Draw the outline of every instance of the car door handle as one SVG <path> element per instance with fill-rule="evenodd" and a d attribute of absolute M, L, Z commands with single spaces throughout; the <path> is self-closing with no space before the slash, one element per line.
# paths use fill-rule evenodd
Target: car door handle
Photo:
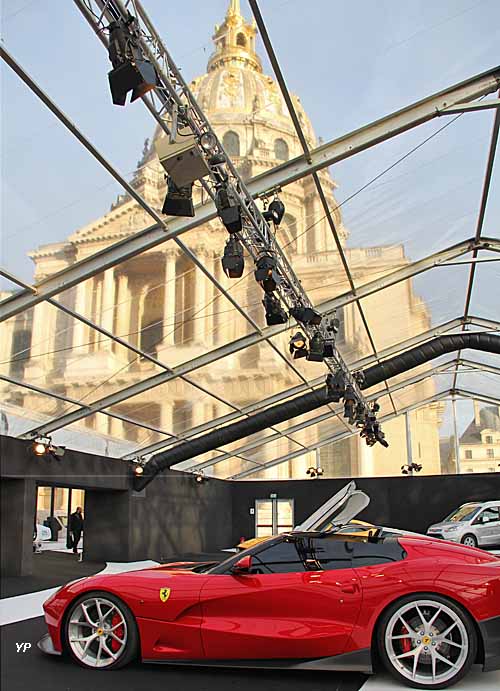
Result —
<path fill-rule="evenodd" d="M 341 587 L 342 592 L 347 593 L 353 594 L 354 593 L 357 591 L 357 585 L 355 584 L 347 584 Z"/>

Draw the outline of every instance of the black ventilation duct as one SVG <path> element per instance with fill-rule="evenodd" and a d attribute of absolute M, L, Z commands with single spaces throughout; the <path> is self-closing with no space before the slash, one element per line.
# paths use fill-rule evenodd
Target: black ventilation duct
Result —
<path fill-rule="evenodd" d="M 133 488 L 139 491 L 145 488 L 158 473 L 176 464 L 235 441 L 330 403 L 340 399 L 330 394 L 325 386 L 314 391 L 277 405 L 271 407 L 248 418 L 207 433 L 193 440 L 183 442 L 173 448 L 155 455 L 144 467 L 144 475 L 133 479 Z M 364 379 L 361 388 L 367 389 L 385 380 L 412 369 L 446 353 L 467 348 L 500 354 L 500 336 L 481 333 L 464 333 L 440 336 L 363 371 Z"/>

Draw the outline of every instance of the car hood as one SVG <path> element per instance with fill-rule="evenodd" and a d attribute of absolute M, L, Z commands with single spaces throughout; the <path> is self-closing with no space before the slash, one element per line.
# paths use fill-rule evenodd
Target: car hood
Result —
<path fill-rule="evenodd" d="M 344 487 L 321 506 L 309 517 L 301 524 L 294 529 L 297 531 L 302 531 L 323 530 L 326 523 L 331 523 L 335 525 L 343 525 L 348 523 L 364 509 L 370 503 L 370 498 L 362 491 L 357 489 L 354 481 L 351 481 Z"/>
<path fill-rule="evenodd" d="M 450 527 L 456 527 L 458 528 L 462 526 L 462 527 L 466 525 L 466 523 L 454 521 L 446 521 L 444 522 L 440 522 L 429 526 L 428 530 L 433 530 L 442 529 Z"/>

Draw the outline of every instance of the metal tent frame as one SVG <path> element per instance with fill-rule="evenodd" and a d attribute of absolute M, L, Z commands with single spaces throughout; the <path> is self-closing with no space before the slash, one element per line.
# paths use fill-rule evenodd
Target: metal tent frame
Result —
<path fill-rule="evenodd" d="M 481 262 L 500 260 L 479 253 L 500 252 L 500 237 L 483 237 L 483 228 L 500 128 L 500 98 L 483 98 L 500 90 L 500 67 L 494 68 L 430 96 L 311 150 L 306 141 L 257 0 L 248 0 L 304 153 L 248 181 L 246 187 L 253 198 L 309 176 L 313 179 L 326 218 L 333 236 L 349 290 L 317 306 L 323 316 L 352 303 L 357 307 L 370 344 L 372 353 L 348 365 L 353 372 L 443 333 L 469 329 L 500 332 L 500 322 L 470 314 L 475 277 Z M 158 367 L 161 372 L 86 404 L 6 375 L 0 375 L 1 379 L 13 385 L 70 404 L 74 409 L 20 435 L 27 439 L 52 433 L 99 412 L 163 436 L 162 440 L 140 446 L 122 459 L 143 457 L 260 410 L 322 384 L 323 378 L 307 380 L 272 338 L 294 326 L 293 320 L 286 325 L 261 328 L 202 261 L 181 239 L 182 235 L 218 216 L 212 199 L 196 208 L 195 218 L 166 221 L 123 177 L 1 44 L 0 55 L 5 62 L 75 138 L 121 186 L 135 205 L 143 209 L 154 221 L 152 225 L 32 285 L 28 284 L 1 267 L 0 274 L 20 286 L 21 290 L 0 302 L 0 321 L 11 319 L 44 300 L 97 333 Z M 477 221 L 473 237 L 405 265 L 390 273 L 360 285 L 356 285 L 318 174 L 322 170 L 434 119 L 457 114 L 481 112 L 488 108 L 495 112 Z M 65 305 L 56 297 L 61 293 L 102 272 L 172 240 L 180 250 L 251 327 L 249 334 L 173 367 Z M 377 351 L 361 302 L 365 298 L 432 269 L 470 262 L 463 314 L 403 341 Z M 255 466 L 230 477 L 239 479 L 290 460 L 356 433 L 345 423 L 339 408 L 330 403 L 327 411 L 304 422 L 293 424 L 285 430 L 272 429 L 267 437 L 245 442 L 234 450 L 218 449 L 215 457 L 204 462 L 190 461 L 186 468 L 199 471 L 235 457 Z M 302 383 L 245 407 L 238 407 L 188 375 L 203 367 L 262 342 L 266 342 L 283 363 Z M 177 378 L 181 379 L 231 409 L 230 413 L 196 426 L 179 435 L 111 411 L 113 406 Z M 500 369 L 474 359 L 466 359 L 459 351 L 456 356 L 398 382 L 385 381 L 382 389 L 367 395 L 367 400 L 388 397 L 392 410 L 380 419 L 388 420 L 425 405 L 452 397 L 472 398 L 497 405 L 497 398 L 459 388 L 459 375 L 465 371 L 482 371 L 498 377 Z M 453 373 L 453 385 L 448 389 L 398 410 L 392 394 L 411 385 L 445 373 Z M 345 429 L 313 444 L 304 444 L 289 435 L 336 417 Z M 266 463 L 259 463 L 244 454 L 280 438 L 287 438 L 300 448 Z M 108 4 L 102 0 L 73 0 L 89 21 L 89 12 L 94 5 L 98 16 L 103 16 Z M 140 11 L 147 27 L 160 40 L 138 0 L 127 0 L 122 7 Z M 158 123 L 162 124 L 154 93 L 142 99 Z"/>

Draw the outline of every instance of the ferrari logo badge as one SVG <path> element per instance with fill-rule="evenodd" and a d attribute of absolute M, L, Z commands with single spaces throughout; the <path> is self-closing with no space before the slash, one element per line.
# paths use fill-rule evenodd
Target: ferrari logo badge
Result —
<path fill-rule="evenodd" d="M 160 599 L 162 602 L 166 602 L 169 598 L 171 593 L 171 589 L 166 587 L 160 589 L 159 594 L 160 595 Z"/>

